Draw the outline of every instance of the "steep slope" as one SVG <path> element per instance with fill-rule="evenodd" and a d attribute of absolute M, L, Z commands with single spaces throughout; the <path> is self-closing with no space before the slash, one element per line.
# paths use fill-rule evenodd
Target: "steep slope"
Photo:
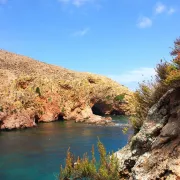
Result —
<path fill-rule="evenodd" d="M 125 87 L 117 83 L 106 77 L 89 73 L 82 73 L 69 70 L 56 66 L 37 61 L 30 58 L 5 51 L 0 50 L 0 118 L 0 129 L 9 129 L 29 127 L 33 127 L 39 122 L 48 122 L 56 120 L 69 120 L 99 122 L 99 121 L 106 125 L 106 121 L 100 121 L 105 119 L 96 115 L 115 114 L 128 114 L 132 113 L 133 109 L 130 102 L 133 94 Z"/>
<path fill-rule="evenodd" d="M 149 180 L 161 179 L 162 180 L 168 179 L 169 180 L 176 180 L 180 179 L 180 88 L 176 88 L 170 90 L 160 99 L 158 103 L 153 106 L 149 111 L 148 115 L 139 133 L 134 136 L 131 140 L 128 145 L 118 152 L 116 154 L 119 159 L 120 163 L 120 174 L 122 175 L 122 179 Z"/>

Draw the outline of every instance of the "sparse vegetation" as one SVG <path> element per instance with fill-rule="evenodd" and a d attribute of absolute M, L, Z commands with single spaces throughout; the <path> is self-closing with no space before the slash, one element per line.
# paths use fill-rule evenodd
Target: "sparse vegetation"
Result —
<path fill-rule="evenodd" d="M 119 180 L 120 176 L 118 170 L 119 166 L 118 164 L 118 160 L 113 154 L 107 154 L 104 146 L 99 139 L 97 144 L 100 158 L 100 159 L 98 163 L 95 157 L 94 147 L 93 145 L 91 153 L 92 151 L 91 160 L 86 152 L 82 158 L 79 157 L 75 158 L 75 156 L 71 153 L 69 149 L 68 148 L 67 154 L 65 167 L 63 168 L 61 165 L 60 171 L 60 175 L 59 179 L 61 180 L 72 179 L 72 180 L 79 179 L 99 180 Z"/>
<path fill-rule="evenodd" d="M 118 95 L 113 99 L 116 101 L 120 101 L 121 103 L 124 99 L 125 97 L 125 94 L 120 94 L 122 95 Z"/>
<path fill-rule="evenodd" d="M 105 77 L 99 75 L 95 75 L 90 73 L 81 73 L 72 71 L 59 67 L 47 64 L 34 60 L 30 58 L 18 55 L 1 50 L 0 51 L 0 72 L 1 76 L 0 83 L 1 83 L 0 88 L 0 103 L 3 107 L 4 111 L 8 114 L 10 112 L 14 112 L 14 108 L 18 112 L 27 111 L 41 117 L 42 113 L 40 112 L 46 113 L 46 111 L 48 104 L 54 107 L 58 113 L 65 113 L 65 117 L 69 114 L 74 110 L 79 107 L 88 105 L 91 106 L 92 102 L 96 102 L 99 100 L 106 104 L 110 104 L 114 103 L 112 100 L 119 95 L 128 92 L 129 96 L 124 96 L 124 101 L 129 102 L 132 96 L 132 94 L 127 88 L 122 86 L 115 82 Z M 128 112 L 128 105 L 123 105 L 122 109 L 131 114 L 130 109 Z M 122 104 L 117 104 L 119 108 Z"/>
<path fill-rule="evenodd" d="M 39 97 L 41 96 L 41 92 L 39 87 L 37 87 L 36 89 L 36 93 L 40 96 Z"/>
<path fill-rule="evenodd" d="M 151 82 L 144 82 L 139 85 L 139 89 L 137 90 L 136 91 L 134 95 L 135 99 L 134 103 L 135 111 L 135 116 L 131 117 L 131 121 L 136 131 L 137 132 L 138 132 L 142 125 L 146 117 L 149 110 L 152 106 L 154 104 L 160 99 L 165 92 L 172 88 L 179 87 L 180 85 L 180 38 L 178 38 L 174 43 L 174 47 L 171 53 L 171 55 L 175 57 L 174 58 L 171 62 L 165 62 L 161 61 L 161 63 L 157 65 L 156 69 L 155 69 L 157 74 L 155 80 Z"/>

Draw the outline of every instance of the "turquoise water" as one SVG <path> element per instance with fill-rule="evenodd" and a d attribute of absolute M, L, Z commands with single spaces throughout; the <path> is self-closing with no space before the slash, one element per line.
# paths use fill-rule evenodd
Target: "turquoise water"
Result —
<path fill-rule="evenodd" d="M 97 143 L 97 135 L 105 146 L 108 152 L 112 151 L 116 151 L 124 146 L 133 132 L 129 130 L 126 135 L 122 133 L 122 124 L 127 123 L 127 117 L 114 117 L 114 121 L 118 124 L 114 127 L 105 127 L 89 125 L 82 124 L 71 122 L 56 122 L 45 124 L 39 124 L 37 128 L 28 129 L 19 131 L 4 132 L 0 132 L 0 180 L 55 180 L 59 172 L 60 164 L 64 164 L 67 149 L 70 147 L 72 152 L 76 155 L 81 155 L 86 152 L 90 152 L 92 145 Z"/>

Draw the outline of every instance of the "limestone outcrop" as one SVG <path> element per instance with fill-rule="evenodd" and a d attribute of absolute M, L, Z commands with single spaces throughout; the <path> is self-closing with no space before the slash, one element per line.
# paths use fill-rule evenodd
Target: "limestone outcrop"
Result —
<path fill-rule="evenodd" d="M 160 99 L 158 103 L 153 106 L 149 111 L 147 118 L 144 123 L 141 129 L 130 141 L 123 149 L 115 153 L 119 159 L 120 165 L 120 172 L 123 179 L 148 180 L 163 179 L 176 180 L 180 179 L 180 88 L 170 90 Z"/>

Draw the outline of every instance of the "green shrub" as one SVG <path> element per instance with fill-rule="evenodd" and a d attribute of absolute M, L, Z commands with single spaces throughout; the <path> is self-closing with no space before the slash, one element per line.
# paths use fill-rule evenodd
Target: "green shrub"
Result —
<path fill-rule="evenodd" d="M 135 130 L 135 133 L 139 131 L 143 123 L 143 122 L 146 118 L 147 114 L 149 110 L 154 104 L 158 102 L 158 101 L 169 89 L 173 88 L 180 87 L 180 38 L 174 42 L 174 48 L 172 52 L 170 54 L 176 57 L 170 62 L 165 62 L 161 61 L 157 66 L 155 70 L 157 74 L 154 82 L 144 82 L 139 84 L 139 87 L 134 94 L 135 102 L 134 100 L 135 106 L 135 116 L 131 117 L 130 119 L 133 126 Z"/>
<path fill-rule="evenodd" d="M 152 95 L 153 91 L 154 91 L 150 84 L 144 82 L 140 84 L 139 85 L 139 89 L 135 91 L 134 95 L 135 101 L 134 100 L 135 112 L 136 113 L 135 115 L 130 117 L 130 120 L 135 130 L 135 132 L 140 130 L 141 127 L 151 106 L 152 106 L 154 102 L 152 98 L 151 99 Z"/>
<path fill-rule="evenodd" d="M 88 156 L 86 152 L 82 158 L 75 158 L 75 156 L 71 153 L 69 149 L 68 148 L 66 160 L 66 164 L 64 168 L 61 165 L 60 171 L 60 175 L 59 179 L 61 180 L 72 179 L 72 180 L 77 179 L 99 180 L 119 180 L 120 178 L 119 172 L 118 169 L 119 169 L 118 160 L 112 153 L 111 157 L 109 153 L 107 156 L 106 150 L 103 144 L 102 144 L 99 139 L 97 144 L 100 157 L 100 161 L 98 163 L 96 160 L 94 150 L 94 146 L 92 146 L 92 155 L 91 160 Z"/>
<path fill-rule="evenodd" d="M 48 99 L 48 102 L 52 102 L 52 98 L 50 96 Z"/>
<path fill-rule="evenodd" d="M 118 101 L 122 102 L 124 100 L 125 94 L 122 94 L 117 96 L 113 99 L 116 101 Z"/>
<path fill-rule="evenodd" d="M 39 87 L 37 87 L 36 89 L 36 93 L 40 96 L 39 97 L 41 96 L 41 92 Z"/>

